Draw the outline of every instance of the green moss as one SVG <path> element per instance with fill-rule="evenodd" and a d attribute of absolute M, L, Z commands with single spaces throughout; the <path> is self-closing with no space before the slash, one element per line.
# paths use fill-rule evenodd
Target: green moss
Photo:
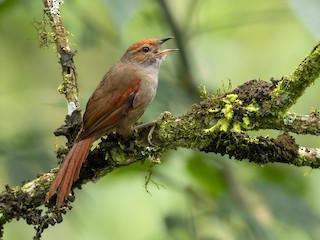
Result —
<path fill-rule="evenodd" d="M 159 132 L 160 134 L 160 138 L 165 139 L 171 139 L 174 135 L 174 131 L 175 133 L 174 129 L 176 128 L 176 122 L 170 121 L 164 120 L 166 121 L 164 121 L 160 124 L 160 128 Z"/>
<path fill-rule="evenodd" d="M 279 116 L 284 115 L 287 110 L 299 99 L 304 92 L 307 87 L 311 84 L 319 77 L 320 71 L 320 45 L 318 44 L 312 51 L 296 69 L 290 76 L 283 77 L 279 82 L 274 90 L 271 95 L 272 101 L 272 109 L 273 113 Z"/>
<path fill-rule="evenodd" d="M 285 125 L 289 125 L 293 124 L 296 119 L 296 114 L 292 113 L 287 113 L 283 118 L 283 122 Z"/>
<path fill-rule="evenodd" d="M 226 104 L 224 108 L 221 110 L 221 114 L 222 112 L 224 116 L 227 120 L 231 120 L 233 117 L 234 116 L 233 107 L 231 104 Z"/>
<path fill-rule="evenodd" d="M 233 126 L 231 130 L 233 132 L 242 132 L 242 129 L 241 124 L 242 126 L 241 122 L 237 121 L 233 123 Z"/>
<path fill-rule="evenodd" d="M 65 94 L 66 92 L 66 90 L 64 82 L 63 82 L 58 86 L 57 91 L 61 94 Z"/>
<path fill-rule="evenodd" d="M 236 94 L 230 94 L 226 95 L 226 97 L 222 100 L 225 101 L 227 104 L 227 102 L 231 102 L 231 103 L 235 102 L 238 98 L 238 95 Z M 238 101 L 240 101 L 239 99 Z"/>
<path fill-rule="evenodd" d="M 214 108 L 216 109 L 209 109 L 208 112 L 211 113 L 215 113 L 220 112 L 220 109 L 218 108 Z"/>
<path fill-rule="evenodd" d="M 228 119 L 222 118 L 220 119 L 219 119 L 215 125 L 210 128 L 204 130 L 205 134 L 206 132 L 207 134 L 218 130 L 223 131 L 227 131 L 229 126 L 229 121 L 226 120 Z"/>
<path fill-rule="evenodd" d="M 243 124 L 244 127 L 247 128 L 249 127 L 250 123 L 250 118 L 247 116 L 246 116 L 242 118 Z"/>
<path fill-rule="evenodd" d="M 252 103 L 250 104 L 249 105 L 245 107 L 245 110 L 248 112 L 255 113 L 253 112 L 258 112 L 259 111 L 259 107 L 257 107 Z"/>
<path fill-rule="evenodd" d="M 320 109 L 314 108 L 312 108 L 311 113 L 313 115 L 316 117 L 320 117 Z"/>
<path fill-rule="evenodd" d="M 200 85 L 199 88 L 200 94 L 200 98 L 203 100 L 207 99 L 208 95 L 208 93 L 205 86 L 204 85 Z"/>
<path fill-rule="evenodd" d="M 209 128 L 204 130 L 206 134 L 217 130 L 224 131 L 228 131 L 231 126 L 231 131 L 236 132 L 241 132 L 245 129 L 250 129 L 252 128 L 249 115 L 247 114 L 258 112 L 260 109 L 253 104 L 247 106 L 243 106 L 243 101 L 239 99 L 237 94 L 227 94 L 224 98 L 220 100 L 220 108 L 215 108 L 207 110 L 210 113 L 221 113 L 220 118 L 215 124 L 215 125 Z M 238 117 L 241 113 L 243 114 L 242 121 L 236 120 L 233 118 L 236 116 Z"/>

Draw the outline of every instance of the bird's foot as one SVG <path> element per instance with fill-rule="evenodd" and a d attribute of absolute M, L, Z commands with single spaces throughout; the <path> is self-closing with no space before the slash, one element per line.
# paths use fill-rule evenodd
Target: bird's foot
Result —
<path fill-rule="evenodd" d="M 156 119 L 150 122 L 138 125 L 133 127 L 133 130 L 137 130 L 148 127 L 151 127 L 147 137 L 148 143 L 151 145 L 155 145 L 152 142 L 153 134 L 157 124 L 160 122 L 161 122 L 168 117 L 172 115 L 171 114 L 169 111 L 164 111 L 166 112 L 161 113 Z"/>

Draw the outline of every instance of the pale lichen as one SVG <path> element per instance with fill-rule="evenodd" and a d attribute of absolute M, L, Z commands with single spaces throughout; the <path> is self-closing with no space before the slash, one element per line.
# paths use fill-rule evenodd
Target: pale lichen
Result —
<path fill-rule="evenodd" d="M 293 124 L 296 119 L 297 115 L 294 113 L 288 113 L 284 115 L 283 118 L 283 122 L 285 125 L 289 125 Z"/>

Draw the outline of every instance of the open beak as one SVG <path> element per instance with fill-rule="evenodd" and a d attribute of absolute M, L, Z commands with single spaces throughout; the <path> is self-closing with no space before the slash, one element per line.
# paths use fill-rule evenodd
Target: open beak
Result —
<path fill-rule="evenodd" d="M 158 42 L 161 44 L 162 44 L 167 41 L 174 38 L 173 36 L 170 36 L 159 40 Z"/>
<path fill-rule="evenodd" d="M 160 57 L 161 56 L 164 56 L 171 52 L 180 50 L 178 49 L 166 49 L 159 52 Z M 171 36 L 170 36 L 159 40 L 159 43 L 160 45 L 169 40 L 175 37 Z"/>

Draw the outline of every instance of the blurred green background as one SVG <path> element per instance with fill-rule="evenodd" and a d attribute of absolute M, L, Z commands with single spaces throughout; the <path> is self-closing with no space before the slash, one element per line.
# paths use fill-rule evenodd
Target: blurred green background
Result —
<path fill-rule="evenodd" d="M 320 36 L 320 2 L 316 0 L 275 0 L 265 1 L 243 0 L 178 0 L 174 1 L 140 0 L 78 0 L 66 1 L 61 8 L 65 27 L 75 36 L 69 38 L 78 52 L 75 58 L 78 73 L 82 107 L 106 71 L 116 62 L 131 43 L 147 37 L 164 37 L 175 35 L 176 39 L 166 43 L 166 47 L 180 47 L 180 52 L 171 54 L 162 65 L 157 97 L 143 117 L 143 121 L 152 120 L 166 109 L 176 116 L 185 112 L 193 102 L 198 102 L 196 86 L 203 84 L 210 90 L 215 91 L 228 83 L 230 78 L 233 87 L 252 79 L 268 80 L 272 77 L 280 78 L 291 73 L 318 41 Z M 95 183 L 86 184 L 82 191 L 77 191 L 73 210 L 64 217 L 64 222 L 48 229 L 43 235 L 43 239 L 112 239 L 151 240 L 176 239 L 180 240 L 287 239 L 317 239 L 320 234 L 320 191 L 318 185 L 320 178 L 319 170 L 276 164 L 261 166 L 243 161 L 236 161 L 214 154 L 205 154 L 189 150 L 167 151 L 161 164 L 153 168 L 153 180 L 162 185 L 158 189 L 156 185 L 149 184 L 149 195 L 142 186 L 149 167 L 138 164 L 117 170 Z M 66 112 L 66 104 L 63 96 L 56 91 L 61 79 L 60 69 L 53 45 L 40 49 L 34 22 L 43 20 L 43 6 L 41 0 L 0 0 L 0 111 L 0 182 L 3 189 L 4 184 L 15 185 L 26 179 L 33 179 L 38 172 L 44 172 L 57 165 L 54 153 L 57 145 L 64 143 L 64 139 L 54 137 L 52 131 L 63 123 Z M 312 109 L 320 107 L 319 82 L 308 89 L 291 111 L 307 115 Z M 34 229 L 21 220 L 5 225 L 5 239 L 32 239 Z M 319 147 L 319 139 L 311 136 L 296 136 L 299 144 L 308 147 Z M 254 134 L 276 136 L 277 131 L 262 131 Z"/>

